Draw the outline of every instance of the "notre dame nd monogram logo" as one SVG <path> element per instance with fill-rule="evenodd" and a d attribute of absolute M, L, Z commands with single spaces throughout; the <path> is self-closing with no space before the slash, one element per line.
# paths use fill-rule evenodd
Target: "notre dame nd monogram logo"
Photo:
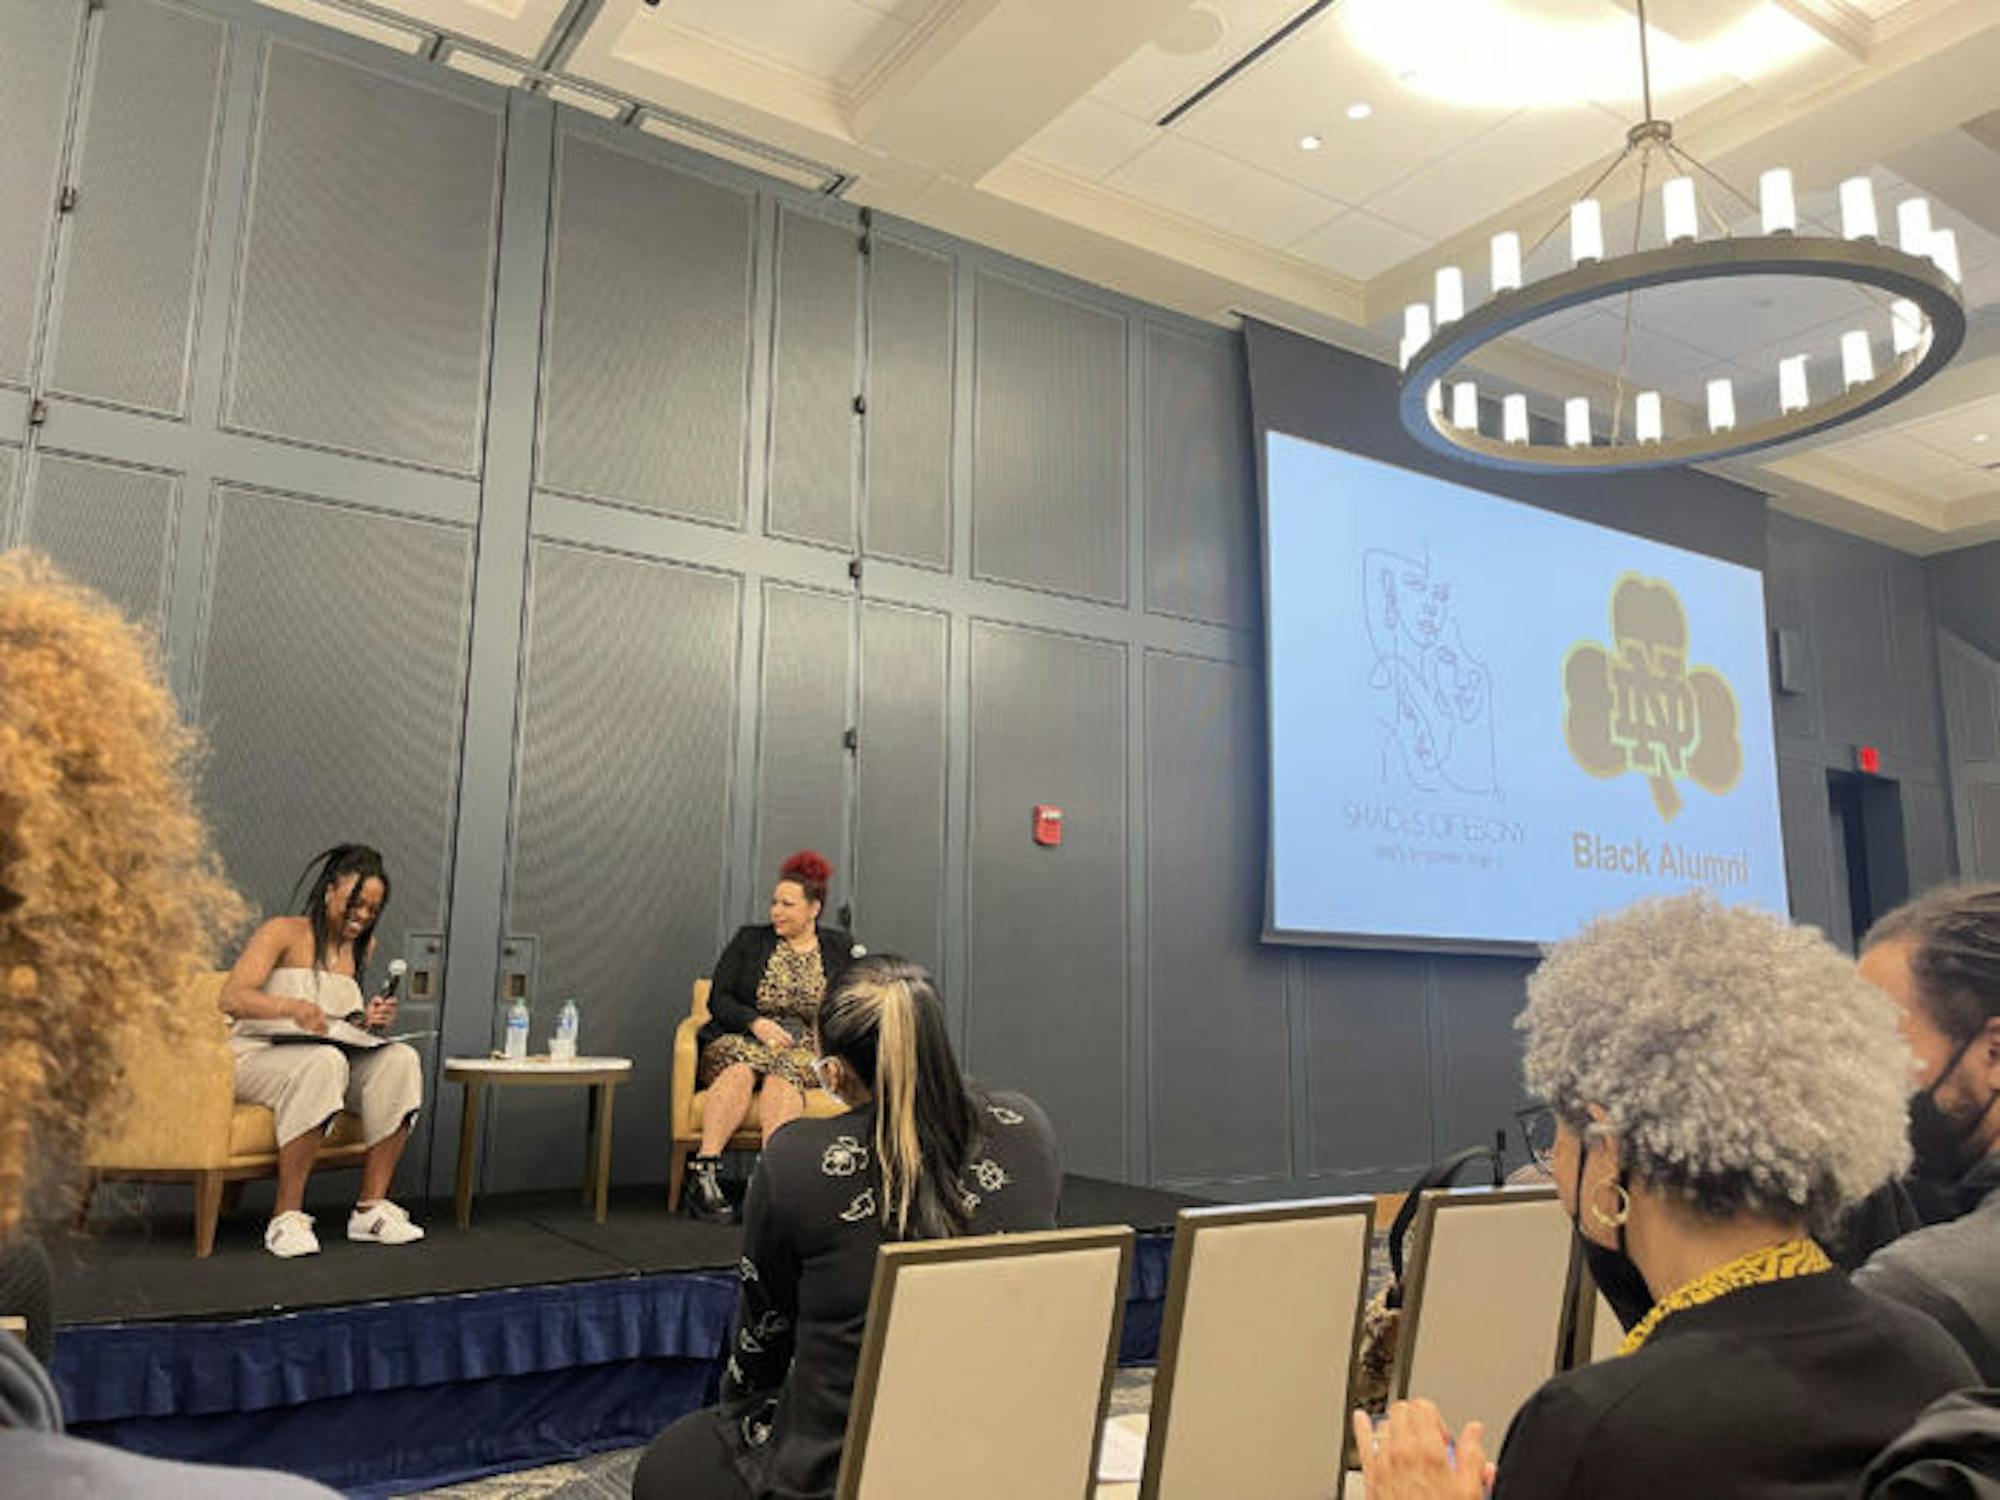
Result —
<path fill-rule="evenodd" d="M 1616 582 L 1611 599 L 1612 644 L 1579 643 L 1564 659 L 1565 739 L 1574 761 L 1594 777 L 1609 778 L 1631 771 L 1647 778 L 1660 817 L 1670 822 L 1683 807 L 1677 781 L 1688 777 L 1713 794 L 1727 793 L 1736 783 L 1742 767 L 1737 704 L 1728 682 L 1713 668 L 1688 665 L 1688 629 L 1684 608 L 1667 582 L 1627 573 Z"/>

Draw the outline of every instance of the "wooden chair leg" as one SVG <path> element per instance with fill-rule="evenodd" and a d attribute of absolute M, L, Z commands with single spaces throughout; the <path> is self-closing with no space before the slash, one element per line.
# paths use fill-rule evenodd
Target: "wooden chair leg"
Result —
<path fill-rule="evenodd" d="M 241 1179 L 226 1181 L 221 1189 L 220 1200 L 220 1216 L 225 1217 L 233 1216 L 239 1209 L 248 1182 Z"/>
<path fill-rule="evenodd" d="M 196 1173 L 193 1180 L 196 1253 L 197 1258 L 208 1258 L 213 1252 L 224 1187 L 223 1175 L 220 1170 L 208 1170 Z"/>
<path fill-rule="evenodd" d="M 77 1191 L 75 1210 L 72 1227 L 78 1233 L 85 1231 L 98 1179 L 95 1169 L 86 1169 L 81 1178 Z"/>
<path fill-rule="evenodd" d="M 678 1211 L 680 1203 L 687 1163 L 696 1143 L 682 1140 L 676 1140 L 671 1143 L 670 1152 L 668 1207 L 670 1212 Z"/>

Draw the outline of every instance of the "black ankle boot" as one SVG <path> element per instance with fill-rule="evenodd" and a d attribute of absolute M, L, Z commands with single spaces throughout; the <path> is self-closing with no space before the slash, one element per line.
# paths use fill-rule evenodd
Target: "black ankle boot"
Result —
<path fill-rule="evenodd" d="M 736 1213 L 718 1182 L 719 1158 L 697 1158 L 689 1162 L 689 1173 L 686 1183 L 686 1209 L 690 1216 L 705 1222 L 724 1224 L 735 1221 Z"/>

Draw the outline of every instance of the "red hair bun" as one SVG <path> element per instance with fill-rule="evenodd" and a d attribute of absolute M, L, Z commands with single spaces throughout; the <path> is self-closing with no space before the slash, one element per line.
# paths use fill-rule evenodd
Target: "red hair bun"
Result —
<path fill-rule="evenodd" d="M 834 877 L 834 867 L 826 862 L 826 857 L 817 850 L 803 849 L 778 867 L 778 879 L 783 880 L 794 880 L 803 886 L 822 886 Z"/>

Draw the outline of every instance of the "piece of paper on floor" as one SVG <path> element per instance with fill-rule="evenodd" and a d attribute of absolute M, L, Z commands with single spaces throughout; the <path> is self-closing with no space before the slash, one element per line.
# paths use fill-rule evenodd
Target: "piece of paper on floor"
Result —
<path fill-rule="evenodd" d="M 1143 1429 L 1137 1431 L 1114 1420 L 1104 1422 L 1096 1476 L 1099 1483 L 1135 1483 L 1141 1480 L 1146 1450 L 1146 1435 Z"/>

